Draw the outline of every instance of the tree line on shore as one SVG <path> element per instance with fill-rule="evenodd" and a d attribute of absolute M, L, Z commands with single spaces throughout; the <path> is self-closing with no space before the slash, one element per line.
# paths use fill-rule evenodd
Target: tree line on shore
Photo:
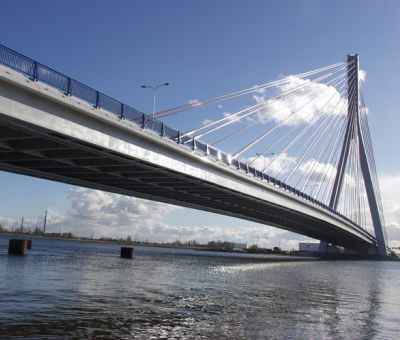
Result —
<path fill-rule="evenodd" d="M 22 228 L 24 227 L 13 228 L 10 230 L 0 224 L 0 234 L 9 234 L 25 236 L 33 236 L 49 238 L 57 238 L 74 240 L 78 240 L 119 243 L 134 245 L 161 246 L 168 247 L 178 247 L 228 252 L 244 252 L 258 254 L 284 254 L 293 253 L 293 251 L 289 252 L 281 250 L 281 247 L 266 248 L 260 247 L 256 244 L 250 245 L 248 248 L 246 244 L 235 243 L 227 241 L 215 240 L 205 243 L 201 243 L 195 240 L 186 240 L 188 241 L 177 240 L 170 242 L 165 241 L 161 242 L 154 242 L 146 239 L 140 240 L 134 239 L 129 235 L 126 237 L 104 237 L 95 238 L 93 232 L 89 237 L 77 236 L 70 232 L 44 232 L 43 228 L 36 227 L 32 229 L 29 227 Z"/>

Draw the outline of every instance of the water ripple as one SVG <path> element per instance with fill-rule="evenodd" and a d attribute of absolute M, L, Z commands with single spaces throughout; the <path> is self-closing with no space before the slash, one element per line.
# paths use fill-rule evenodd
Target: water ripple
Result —
<path fill-rule="evenodd" d="M 213 253 L 166 249 L 136 248 L 134 260 L 119 259 L 118 246 L 112 245 L 57 241 L 34 240 L 32 251 L 25 257 L 9 257 L 5 254 L 7 241 L 0 238 L 0 339 L 12 338 L 53 339 L 57 338 L 136 339 L 264 339 L 268 338 L 287 339 L 346 339 L 397 338 L 400 319 L 399 277 L 400 268 L 398 263 L 378 262 L 268 262 L 260 258 L 250 258 L 243 255 L 218 257 Z"/>

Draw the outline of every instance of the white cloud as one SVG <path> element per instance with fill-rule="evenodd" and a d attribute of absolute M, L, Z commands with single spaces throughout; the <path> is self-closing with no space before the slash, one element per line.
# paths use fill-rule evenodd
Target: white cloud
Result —
<path fill-rule="evenodd" d="M 210 223 L 204 223 L 202 218 L 198 222 L 191 222 L 192 225 L 171 225 L 164 222 L 167 215 L 179 210 L 180 214 L 185 213 L 182 208 L 152 201 L 84 188 L 74 188 L 69 193 L 70 208 L 65 213 L 49 210 L 48 215 L 48 232 L 71 232 L 76 233 L 78 229 L 80 236 L 88 236 L 94 234 L 95 238 L 101 236 L 112 237 L 125 237 L 129 235 L 139 240 L 146 240 L 159 242 L 181 240 L 181 241 L 196 240 L 203 243 L 212 240 L 219 240 L 237 242 L 244 242 L 249 245 L 254 244 L 258 241 L 258 245 L 271 247 L 279 245 L 286 248 L 293 248 L 298 243 L 297 239 L 307 239 L 302 236 L 291 233 L 281 229 L 262 225 L 238 219 L 230 218 L 234 222 L 229 227 L 213 224 L 211 214 L 204 217 L 210 219 Z M 11 218 L 0 217 L 0 223 L 10 229 L 16 222 L 19 227 L 19 222 Z M 36 221 L 26 219 L 26 225 L 34 225 Z M 199 214 L 208 214 L 203 212 L 195 212 Z"/>
<path fill-rule="evenodd" d="M 391 242 L 393 244 L 400 246 L 400 179 L 400 175 L 393 175 L 391 176 L 382 176 L 379 181 L 381 190 L 382 202 L 384 211 L 387 233 L 388 238 Z"/>
<path fill-rule="evenodd" d="M 269 167 L 268 166 L 267 173 L 274 175 L 281 174 L 285 174 L 289 172 L 297 162 L 297 158 L 289 155 L 286 153 L 282 153 L 277 156 L 274 157 L 276 157 Z"/>
<path fill-rule="evenodd" d="M 212 120 L 208 119 L 206 119 L 202 121 L 202 125 L 204 125 L 208 124 L 212 122 Z"/>
<path fill-rule="evenodd" d="M 71 190 L 68 197 L 71 204 L 70 208 L 65 214 L 61 214 L 54 212 L 49 212 L 49 226 L 58 231 L 61 226 L 64 231 L 71 231 L 78 227 L 82 226 L 81 231 L 85 230 L 85 234 L 94 233 L 98 235 L 111 236 L 137 232 L 147 228 L 152 229 L 165 215 L 178 208 L 174 206 L 127 196 L 120 195 L 84 188 L 76 188 Z"/>
<path fill-rule="evenodd" d="M 227 118 L 227 121 L 234 121 L 238 118 L 236 117 L 238 116 L 232 115 L 232 113 L 225 111 L 222 113 L 225 118 Z M 240 120 L 237 121 L 240 122 Z"/>
<path fill-rule="evenodd" d="M 11 230 L 22 227 L 21 226 L 22 218 L 18 219 L 8 217 L 4 216 L 0 216 L 0 225 L 4 228 Z M 27 217 L 23 217 L 23 224 L 24 230 L 28 229 L 32 231 L 37 227 L 41 228 L 43 224 L 43 220 L 42 217 L 34 218 Z"/>
<path fill-rule="evenodd" d="M 306 237 L 275 228 L 233 218 L 225 225 L 213 222 L 213 215 L 201 212 L 190 212 L 181 208 L 161 203 L 83 188 L 73 188 L 69 194 L 70 208 L 64 212 L 49 210 L 48 215 L 48 231 L 57 231 L 61 230 L 73 232 L 80 228 L 80 235 L 88 236 L 93 233 L 97 237 L 101 236 L 124 237 L 128 235 L 141 240 L 147 239 L 151 241 L 173 241 L 179 238 L 183 241 L 194 240 L 205 242 L 212 240 L 223 240 L 247 243 L 249 245 L 256 243 L 258 238 L 258 245 L 270 247 L 280 245 L 285 249 L 296 248 L 300 240 L 309 240 Z M 380 181 L 389 245 L 394 246 L 400 246 L 400 175 L 382 176 Z M 174 213 L 185 214 L 193 213 L 197 217 L 188 224 L 165 222 L 166 217 Z M 19 228 L 20 220 L 0 216 L 0 223 L 10 229 L 15 225 Z M 25 225 L 33 227 L 38 223 L 37 218 L 25 217 Z M 42 223 L 42 216 L 39 220 L 40 227 Z M 173 221 L 173 217 L 168 220 Z"/>
<path fill-rule="evenodd" d="M 367 75 L 365 70 L 359 69 L 358 75 L 361 82 L 365 82 L 366 78 L 366 74 Z"/>
<path fill-rule="evenodd" d="M 306 162 L 302 163 L 299 167 L 300 172 L 304 174 L 309 174 L 309 183 L 316 184 L 320 184 L 321 180 L 324 182 L 329 178 L 323 175 L 329 174 L 330 178 L 335 178 L 336 168 L 331 164 L 322 163 L 314 159 L 308 159 Z"/>
<path fill-rule="evenodd" d="M 15 219 L 9 217 L 1 216 L 0 217 L 0 225 L 4 228 L 10 229 L 14 227 L 19 227 L 20 225 L 20 221 L 16 221 Z"/>
<path fill-rule="evenodd" d="M 138 240 L 161 241 L 173 241 L 179 239 L 183 241 L 194 240 L 201 242 L 207 242 L 211 240 L 219 240 L 239 242 L 245 242 L 250 245 L 256 243 L 258 238 L 259 245 L 266 245 L 270 247 L 278 245 L 292 245 L 295 238 L 302 237 L 277 228 L 261 225 L 233 218 L 235 224 L 228 227 L 200 222 L 193 225 L 171 225 L 163 222 L 167 215 L 181 208 L 161 203 L 84 188 L 74 188 L 70 192 L 68 197 L 72 206 L 63 214 L 53 211 L 49 211 L 48 218 L 48 230 L 56 232 L 60 230 L 64 232 L 75 232 L 80 228 L 80 236 L 87 236 L 93 234 L 97 237 L 103 236 L 116 237 L 130 235 Z M 9 220 L 8 225 L 15 221 Z M 179 213 L 184 213 L 182 209 Z"/>
<path fill-rule="evenodd" d="M 184 225 L 170 225 L 163 222 L 166 216 L 181 208 L 161 203 L 83 188 L 72 189 L 69 195 L 71 207 L 64 215 L 53 211 L 49 211 L 49 225 L 58 232 L 60 226 L 66 231 L 71 231 L 78 226 L 88 235 L 93 232 L 98 236 L 137 235 L 141 239 L 146 239 L 157 241 L 190 240 L 196 239 L 201 242 L 220 239 L 251 244 L 256 243 L 257 235 L 260 244 L 266 243 L 268 247 L 280 244 L 286 248 L 295 248 L 299 240 L 307 239 L 307 238 L 277 228 L 260 225 L 240 220 L 234 218 L 234 224 L 228 227 L 200 222 L 190 226 Z M 380 183 L 388 236 L 391 245 L 400 245 L 400 175 L 384 176 L 380 178 Z M 283 155 L 280 162 L 272 171 L 278 171 L 287 162 L 294 162 L 289 155 Z M 262 168 L 261 158 L 254 163 Z M 316 173 L 323 168 L 323 164 L 318 164 Z M 9 226 L 15 220 L 9 219 L 5 221 Z M 266 163 L 274 156 L 266 156 Z M 189 213 L 182 210 L 178 213 Z M 212 221 L 212 215 L 209 215 L 210 221 Z M 5 220 L 0 217 L 0 223 Z"/>
<path fill-rule="evenodd" d="M 188 104 L 195 106 L 200 106 L 201 104 L 201 103 L 199 100 L 195 99 L 190 99 L 189 101 L 188 99 Z"/>
<path fill-rule="evenodd" d="M 268 92 L 267 91 L 265 87 L 260 87 L 262 88 L 258 88 L 255 93 L 262 95 L 264 95 Z M 256 88 L 260 85 L 255 84 L 257 85 L 252 86 L 255 88 Z"/>
<path fill-rule="evenodd" d="M 300 89 L 290 93 L 274 101 L 258 111 L 257 118 L 260 122 L 265 123 L 272 121 L 278 123 L 284 121 L 283 125 L 291 126 L 309 122 L 314 118 L 314 113 L 320 110 L 322 115 L 329 115 L 338 114 L 345 100 L 336 88 L 322 83 L 313 83 L 308 79 L 299 78 L 295 76 L 290 76 L 289 82 L 275 86 L 274 96 L 288 92 L 300 87 Z M 253 99 L 259 104 L 267 100 L 272 97 L 265 92 L 254 94 Z"/>
<path fill-rule="evenodd" d="M 288 172 L 292 167 L 292 166 L 296 164 L 296 158 L 291 156 L 286 153 L 282 153 L 278 155 L 272 154 L 268 154 L 260 157 L 254 156 L 243 160 L 248 163 L 253 162 L 251 165 L 257 169 L 262 170 L 267 167 L 266 173 L 273 176 L 279 173 L 284 174 Z"/>

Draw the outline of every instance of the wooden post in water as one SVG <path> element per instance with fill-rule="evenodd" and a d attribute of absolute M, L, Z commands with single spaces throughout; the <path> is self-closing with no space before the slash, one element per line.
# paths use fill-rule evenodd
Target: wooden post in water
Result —
<path fill-rule="evenodd" d="M 28 240 L 18 239 L 10 239 L 9 242 L 8 254 L 11 255 L 26 255 L 28 248 Z"/>
<path fill-rule="evenodd" d="M 133 256 L 133 247 L 121 247 L 121 251 L 120 256 L 122 258 L 132 258 Z"/>

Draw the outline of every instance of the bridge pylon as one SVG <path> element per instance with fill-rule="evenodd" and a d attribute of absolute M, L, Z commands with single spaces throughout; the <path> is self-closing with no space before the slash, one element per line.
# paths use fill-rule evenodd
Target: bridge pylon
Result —
<path fill-rule="evenodd" d="M 337 210 L 340 196 L 343 186 L 345 171 L 348 161 L 351 142 L 357 140 L 361 171 L 365 188 L 376 238 L 377 242 L 375 247 L 371 249 L 369 253 L 384 256 L 388 255 L 386 235 L 384 229 L 383 213 L 379 209 L 377 187 L 373 183 L 373 177 L 371 165 L 368 161 L 365 145 L 365 139 L 363 135 L 360 123 L 360 100 L 359 77 L 359 54 L 347 55 L 347 86 L 348 108 L 348 117 L 347 124 L 337 170 L 329 203 L 330 208 Z M 319 249 L 320 252 L 327 252 L 328 248 L 328 243 L 322 240 Z"/>

